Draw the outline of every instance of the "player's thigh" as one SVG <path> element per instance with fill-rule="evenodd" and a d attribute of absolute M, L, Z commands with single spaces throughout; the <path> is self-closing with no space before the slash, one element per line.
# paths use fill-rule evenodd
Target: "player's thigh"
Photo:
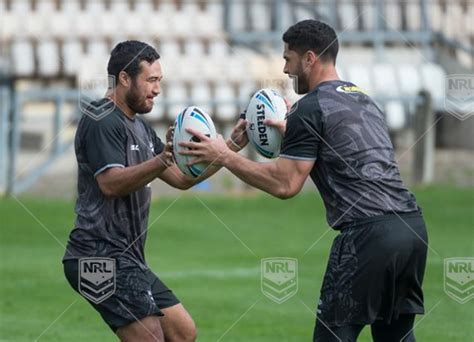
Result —
<path fill-rule="evenodd" d="M 177 304 L 167 308 L 160 309 L 164 315 L 159 318 L 161 323 L 162 328 L 167 342 L 171 342 L 178 341 L 182 342 L 187 341 L 195 341 L 196 339 L 197 333 L 195 324 L 191 316 L 187 311 L 182 304 Z"/>
<path fill-rule="evenodd" d="M 165 338 L 167 342 L 182 341 L 194 341 L 196 338 L 196 328 L 193 320 L 190 315 L 180 302 L 171 289 L 156 275 L 151 271 L 148 272 L 149 279 L 152 284 L 152 294 L 156 304 L 164 316 L 160 317 L 161 323 Z"/>
<path fill-rule="evenodd" d="M 159 318 L 156 316 L 147 316 L 147 317 L 124 326 L 117 329 L 116 333 L 122 342 L 163 342 L 165 341 Z"/>
<path fill-rule="evenodd" d="M 119 328 L 126 327 L 135 327 L 130 325 L 135 322 L 151 316 L 156 319 L 147 319 L 152 328 L 154 327 L 153 322 L 159 322 L 158 316 L 163 315 L 156 303 L 152 293 L 152 283 L 147 273 L 134 264 L 131 265 L 126 262 L 117 259 L 117 267 L 115 277 L 115 291 L 109 298 L 105 299 L 98 303 L 93 302 L 86 297 L 88 301 L 101 316 L 105 323 L 116 333 Z M 69 260 L 64 263 L 66 277 L 75 291 L 79 292 L 83 295 L 79 289 L 79 271 L 78 260 Z M 147 325 L 139 324 L 142 327 Z M 138 329 L 136 328 L 131 331 Z"/>

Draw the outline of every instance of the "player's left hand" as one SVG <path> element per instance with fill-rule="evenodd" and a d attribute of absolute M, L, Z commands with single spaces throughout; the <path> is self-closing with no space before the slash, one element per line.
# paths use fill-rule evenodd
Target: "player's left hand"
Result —
<path fill-rule="evenodd" d="M 188 165 L 192 165 L 205 162 L 214 165 L 223 165 L 225 158 L 230 150 L 222 136 L 219 134 L 216 139 L 212 139 L 197 131 L 190 129 L 185 130 L 200 140 L 200 142 L 182 142 L 178 144 L 182 147 L 189 148 L 186 150 L 182 150 L 178 152 L 183 155 L 194 156 L 193 160 L 188 163 Z"/>

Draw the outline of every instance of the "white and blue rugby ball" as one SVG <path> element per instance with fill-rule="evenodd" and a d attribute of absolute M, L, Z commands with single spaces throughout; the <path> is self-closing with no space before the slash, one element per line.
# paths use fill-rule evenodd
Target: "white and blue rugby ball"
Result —
<path fill-rule="evenodd" d="M 275 90 L 266 88 L 257 91 L 251 99 L 246 112 L 246 118 L 248 122 L 247 129 L 247 134 L 249 139 L 259 154 L 267 158 L 275 158 L 279 156 L 282 139 L 282 136 L 276 128 L 265 125 L 262 121 L 269 119 L 284 120 L 287 112 L 287 107 L 284 98 Z"/>
<path fill-rule="evenodd" d="M 199 132 L 211 138 L 216 138 L 216 130 L 213 122 L 210 116 L 198 107 L 194 106 L 191 106 L 184 109 L 176 118 L 174 126 L 173 147 L 176 164 L 183 173 L 192 177 L 196 178 L 207 168 L 208 164 L 204 163 L 196 164 L 191 166 L 185 165 L 195 157 L 178 154 L 178 151 L 185 149 L 179 145 L 179 143 L 192 141 L 199 142 L 200 140 L 186 131 L 186 129 L 190 128 Z"/>

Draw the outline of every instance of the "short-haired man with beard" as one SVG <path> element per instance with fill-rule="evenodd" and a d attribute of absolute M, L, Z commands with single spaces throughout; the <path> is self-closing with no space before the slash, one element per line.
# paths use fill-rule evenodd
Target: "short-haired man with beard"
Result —
<path fill-rule="evenodd" d="M 278 126 L 284 135 L 280 157 L 274 162 L 263 164 L 251 161 L 229 149 L 222 138 L 210 139 L 194 131 L 201 143 L 181 143 L 191 149 L 180 153 L 198 157 L 192 163 L 212 161 L 225 167 L 245 182 L 282 199 L 293 197 L 299 192 L 308 176 L 312 178 L 325 204 L 328 224 L 340 232 L 332 246 L 318 304 L 314 341 L 355 341 L 365 325 L 371 325 L 373 340 L 383 342 L 414 341 L 413 326 L 415 315 L 424 312 L 422 287 L 427 251 L 427 234 L 423 218 L 414 197 L 402 183 L 383 113 L 368 96 L 353 84 L 339 79 L 335 67 L 338 50 L 338 41 L 335 31 L 328 25 L 316 20 L 306 20 L 291 26 L 283 36 L 285 65 L 283 72 L 297 78 L 297 93 L 306 95 L 296 103 L 288 114 L 286 122 L 266 122 Z"/>
<path fill-rule="evenodd" d="M 78 166 L 78 196 L 75 210 L 77 215 L 74 229 L 70 234 L 66 252 L 63 259 L 65 275 L 72 287 L 78 292 L 79 280 L 79 262 L 81 258 L 101 257 L 114 259 L 116 267 L 116 289 L 112 296 L 98 303 L 89 301 L 100 314 L 103 319 L 122 341 L 195 341 L 196 329 L 192 318 L 174 294 L 148 267 L 144 255 L 144 249 L 151 196 L 150 182 L 158 177 L 177 189 L 187 189 L 216 172 L 220 168 L 211 166 L 199 179 L 191 179 L 182 174 L 173 161 L 170 145 L 171 129 L 168 135 L 166 144 L 159 139 L 153 129 L 138 115 L 150 112 L 153 107 L 153 99 L 161 92 L 160 83 L 163 77 L 159 60 L 160 56 L 153 47 L 138 41 L 125 41 L 117 45 L 112 51 L 108 65 L 108 74 L 115 79 L 115 87 L 108 97 L 92 104 L 80 121 L 76 132 L 75 149 Z M 228 141 L 230 147 L 236 142 L 245 144 L 246 136 L 241 134 L 245 127 L 243 120 L 235 127 L 232 135 L 234 142 Z"/>

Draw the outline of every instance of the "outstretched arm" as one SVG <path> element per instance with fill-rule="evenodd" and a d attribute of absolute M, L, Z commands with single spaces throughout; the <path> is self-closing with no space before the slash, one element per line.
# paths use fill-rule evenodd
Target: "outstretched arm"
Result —
<path fill-rule="evenodd" d="M 314 165 L 314 161 L 304 161 L 279 158 L 274 162 L 264 163 L 255 162 L 237 154 L 230 152 L 222 164 L 244 182 L 262 190 L 272 195 L 281 199 L 287 199 L 292 197 L 299 193 L 306 179 Z"/>
<path fill-rule="evenodd" d="M 220 135 L 217 139 L 211 139 L 195 131 L 189 130 L 190 133 L 196 135 L 202 141 L 198 143 L 192 142 L 181 143 L 181 147 L 188 147 L 193 149 L 181 151 L 182 154 L 196 157 L 192 164 L 214 160 L 215 164 L 224 166 L 246 183 L 258 188 L 279 198 L 286 199 L 294 196 L 300 191 L 306 179 L 314 165 L 314 161 L 304 160 L 295 160 L 283 158 L 279 158 L 275 162 L 265 163 L 258 163 L 241 156 L 229 149 Z"/>

